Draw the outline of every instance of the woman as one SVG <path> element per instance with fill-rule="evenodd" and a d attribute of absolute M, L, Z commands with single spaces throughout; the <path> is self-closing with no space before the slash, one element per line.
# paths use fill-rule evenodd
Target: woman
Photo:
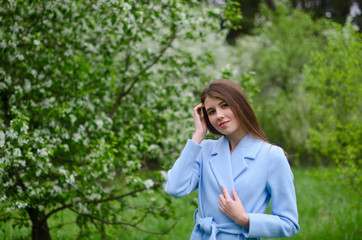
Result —
<path fill-rule="evenodd" d="M 188 141 L 180 156 L 168 174 L 168 179 L 165 186 L 165 191 L 175 197 L 185 196 L 198 188 L 198 200 L 199 206 L 194 215 L 195 226 L 191 235 L 191 239 L 250 239 L 290 237 L 299 231 L 297 206 L 293 179 L 293 175 L 283 150 L 277 146 L 269 144 L 246 97 L 238 85 L 229 80 L 221 79 L 213 82 L 202 92 L 201 103 L 194 108 L 194 116 L 195 132 L 192 139 Z M 203 140 L 208 128 L 214 134 L 223 135 L 217 140 Z M 271 198 L 272 202 L 271 206 L 272 214 L 263 214 Z"/>

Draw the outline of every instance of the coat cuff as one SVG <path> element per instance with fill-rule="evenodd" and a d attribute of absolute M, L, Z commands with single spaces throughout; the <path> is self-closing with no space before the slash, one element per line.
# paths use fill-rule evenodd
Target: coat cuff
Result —
<path fill-rule="evenodd" d="M 249 213 L 249 231 L 245 235 L 245 237 L 250 238 L 258 238 L 262 237 L 267 238 L 290 237 L 291 237 L 298 232 L 299 228 L 298 226 L 291 226 L 291 224 L 283 224 L 279 216 L 269 214 L 255 213 Z"/>

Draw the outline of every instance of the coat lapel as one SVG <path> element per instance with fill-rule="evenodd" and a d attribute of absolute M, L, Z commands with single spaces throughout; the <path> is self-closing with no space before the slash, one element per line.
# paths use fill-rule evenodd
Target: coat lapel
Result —
<path fill-rule="evenodd" d="M 231 163 L 230 156 L 229 142 L 225 136 L 222 136 L 217 142 L 213 148 L 210 153 L 210 160 L 209 162 L 211 170 L 219 185 L 219 186 L 221 190 L 221 185 L 224 185 L 231 193 L 231 189 L 234 188 L 234 182 Z"/>
<path fill-rule="evenodd" d="M 221 137 L 214 146 L 210 153 L 210 160 L 209 162 L 211 170 L 217 181 L 220 187 L 220 189 L 223 184 L 231 193 L 231 189 L 234 188 L 234 181 L 240 174 L 246 170 L 248 166 L 246 160 L 254 160 L 261 147 L 263 142 L 259 140 L 252 137 L 250 133 L 242 139 L 233 152 L 230 156 L 229 142 L 225 136 Z"/>
<path fill-rule="evenodd" d="M 246 160 L 255 160 L 256 156 L 259 151 L 261 147 L 263 142 L 251 136 L 251 134 L 248 134 L 241 140 L 233 152 L 231 156 L 231 164 L 233 172 L 233 176 L 234 180 L 243 172 L 247 169 L 248 165 Z"/>

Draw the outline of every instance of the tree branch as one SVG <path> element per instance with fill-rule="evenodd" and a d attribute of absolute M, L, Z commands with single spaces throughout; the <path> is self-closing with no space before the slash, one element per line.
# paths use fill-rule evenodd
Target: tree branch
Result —
<path fill-rule="evenodd" d="M 130 38 L 127 44 L 126 57 L 125 62 L 126 62 L 125 64 L 124 73 L 128 71 L 129 66 L 130 62 L 131 49 L 130 44 L 131 46 L 131 40 Z"/>
<path fill-rule="evenodd" d="M 174 228 L 177 223 L 177 221 L 175 222 L 174 223 L 170 228 L 163 232 L 154 232 L 143 229 L 137 226 L 140 222 L 141 221 L 137 221 L 137 222 L 133 224 L 124 222 L 111 222 L 101 218 L 88 214 L 83 214 L 78 212 L 74 209 L 70 208 L 70 210 L 78 214 L 92 219 L 92 220 L 96 220 L 104 224 L 111 225 L 121 225 L 131 227 L 143 232 L 150 234 L 159 235 L 163 235 L 167 234 Z"/>
<path fill-rule="evenodd" d="M 127 95 L 135 85 L 143 74 L 147 72 L 153 65 L 157 63 L 164 54 L 168 48 L 169 48 L 176 37 L 176 33 L 177 29 L 175 27 L 172 32 L 169 40 L 156 57 L 134 77 L 131 84 L 130 85 L 127 89 L 118 93 L 116 101 L 112 109 L 109 114 L 109 117 L 112 118 L 119 106 L 123 97 Z"/>
<path fill-rule="evenodd" d="M 148 188 L 140 188 L 142 189 L 137 189 L 133 191 L 117 196 L 112 196 L 104 199 L 93 201 L 87 201 L 84 203 L 91 204 L 97 204 L 110 201 L 118 200 L 125 197 L 136 194 L 136 193 L 141 192 L 147 189 Z M 73 202 L 72 204 L 65 204 L 60 207 L 53 210 L 46 214 L 43 221 L 41 222 L 45 222 L 50 216 L 59 211 L 69 208 L 69 209 L 74 206 Z M 161 185 L 159 184 L 155 184 L 153 187 L 153 189 L 157 188 Z"/>
<path fill-rule="evenodd" d="M 0 222 L 3 221 L 7 221 L 12 219 L 16 220 L 25 221 L 31 221 L 31 219 L 29 218 L 25 218 L 13 217 L 9 217 L 7 218 L 0 218 Z"/>

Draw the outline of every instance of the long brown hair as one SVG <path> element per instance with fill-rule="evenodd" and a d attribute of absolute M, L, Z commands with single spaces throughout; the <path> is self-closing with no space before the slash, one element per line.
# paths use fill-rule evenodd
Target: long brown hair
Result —
<path fill-rule="evenodd" d="M 230 80 L 224 79 L 218 79 L 209 84 L 203 91 L 201 95 L 201 102 L 204 104 L 206 97 L 210 97 L 217 98 L 222 100 L 229 105 L 232 111 L 238 120 L 241 126 L 247 133 L 251 133 L 253 136 L 266 142 L 268 141 L 258 121 L 250 104 L 241 88 L 237 84 Z M 208 129 L 211 132 L 218 135 L 223 135 L 213 127 L 210 122 L 207 113 L 204 107 L 203 111 Z"/>

